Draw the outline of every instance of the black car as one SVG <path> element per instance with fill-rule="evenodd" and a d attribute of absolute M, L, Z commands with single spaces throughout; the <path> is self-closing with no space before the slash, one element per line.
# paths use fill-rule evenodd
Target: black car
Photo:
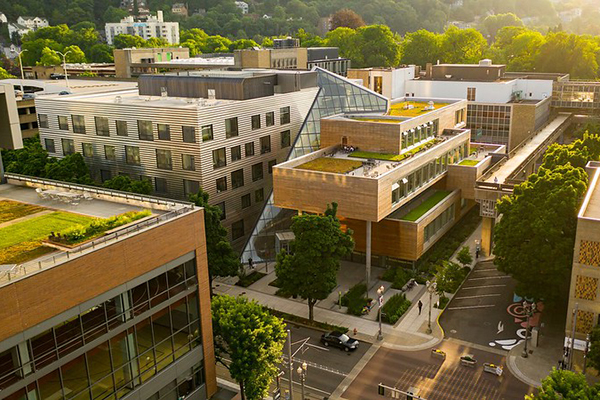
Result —
<path fill-rule="evenodd" d="M 352 351 L 357 349 L 359 344 L 358 340 L 351 338 L 345 334 L 338 332 L 331 332 L 329 333 L 324 333 L 321 337 L 321 343 L 326 347 L 331 346 L 340 348 L 347 352 Z"/>

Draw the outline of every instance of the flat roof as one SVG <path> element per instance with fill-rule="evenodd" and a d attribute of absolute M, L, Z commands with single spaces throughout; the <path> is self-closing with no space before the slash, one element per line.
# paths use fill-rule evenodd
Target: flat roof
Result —
<path fill-rule="evenodd" d="M 590 183 L 587 194 L 580 210 L 579 217 L 587 218 L 589 219 L 600 220 L 600 169 L 596 169 L 592 180 Z"/>
<path fill-rule="evenodd" d="M 1 80 L 2 83 L 9 83 L 20 89 L 21 85 L 25 87 L 34 87 L 43 89 L 35 95 L 50 95 L 57 94 L 63 91 L 68 91 L 75 94 L 95 93 L 137 88 L 137 81 L 92 80 L 68 78 L 68 87 L 64 79 L 58 80 L 43 79 L 41 80 L 23 79 L 11 79 Z"/>

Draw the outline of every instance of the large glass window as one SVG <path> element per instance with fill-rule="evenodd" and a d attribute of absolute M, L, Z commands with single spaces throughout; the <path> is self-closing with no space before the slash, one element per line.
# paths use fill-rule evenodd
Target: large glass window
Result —
<path fill-rule="evenodd" d="M 217 193 L 223 192 L 227 190 L 227 178 L 225 177 L 221 177 L 223 178 L 218 178 L 216 181 L 216 189 Z"/>
<path fill-rule="evenodd" d="M 235 189 L 244 186 L 244 176 L 243 169 L 241 169 L 231 172 L 232 189 Z"/>
<path fill-rule="evenodd" d="M 245 144 L 245 155 L 246 157 L 253 156 L 255 153 L 254 146 L 254 142 L 250 142 Z"/>
<path fill-rule="evenodd" d="M 230 149 L 231 151 L 231 159 L 232 163 L 234 161 L 241 160 L 242 156 L 241 151 L 241 146 L 235 146 Z"/>
<path fill-rule="evenodd" d="M 152 141 L 154 140 L 153 133 L 153 125 L 151 121 L 145 120 L 139 120 L 137 121 L 138 127 L 138 131 L 139 139 L 142 140 L 147 140 Z"/>
<path fill-rule="evenodd" d="M 183 141 L 187 143 L 194 143 L 196 142 L 195 131 L 195 127 L 191 126 L 183 126 L 182 129 Z"/>
<path fill-rule="evenodd" d="M 237 117 L 233 117 L 225 120 L 226 132 L 226 138 L 230 138 L 233 137 L 238 136 L 239 132 L 238 131 L 238 121 Z"/>
<path fill-rule="evenodd" d="M 213 126 L 211 125 L 206 125 L 201 127 L 202 135 L 202 140 L 203 142 L 213 140 Z"/>
<path fill-rule="evenodd" d="M 264 201 L 264 189 L 262 188 L 255 190 L 255 202 L 258 203 Z"/>
<path fill-rule="evenodd" d="M 274 112 L 269 112 L 267 113 L 266 114 L 266 126 L 273 126 L 275 123 L 275 116 Z"/>
<path fill-rule="evenodd" d="M 286 107 L 284 107 L 280 108 L 280 123 L 281 125 L 285 124 L 290 123 L 290 107 L 288 106 Z"/>
<path fill-rule="evenodd" d="M 95 120 L 96 134 L 100 136 L 109 136 L 109 123 L 108 118 L 95 116 Z"/>
<path fill-rule="evenodd" d="M 253 130 L 260 129 L 261 127 L 261 118 L 260 114 L 258 115 L 254 115 L 251 117 L 252 129 Z"/>
<path fill-rule="evenodd" d="M 85 120 L 84 116 L 80 115 L 72 115 L 73 131 L 75 133 L 79 133 L 84 134 L 86 133 L 85 124 Z"/>
<path fill-rule="evenodd" d="M 117 134 L 119 136 L 128 136 L 128 126 L 126 121 L 122 121 L 118 120 L 115 122 Z"/>
<path fill-rule="evenodd" d="M 252 167 L 252 176 L 253 182 L 263 179 L 263 162 L 255 164 Z"/>
<path fill-rule="evenodd" d="M 126 158 L 126 162 L 127 164 L 136 165 L 140 165 L 140 151 L 139 147 L 131 146 L 125 146 Z"/>
<path fill-rule="evenodd" d="M 251 206 L 251 196 L 250 194 L 246 194 L 241 197 L 242 210 L 243 209 Z"/>
<path fill-rule="evenodd" d="M 198 181 L 185 179 L 183 180 L 184 186 L 184 194 L 187 198 L 190 194 L 196 194 L 199 192 L 200 188 L 200 184 Z"/>
<path fill-rule="evenodd" d="M 227 165 L 226 160 L 226 152 L 225 148 L 221 148 L 213 150 L 213 168 L 215 169 L 219 168 L 224 167 Z"/>
<path fill-rule="evenodd" d="M 82 153 L 84 157 L 93 157 L 94 153 L 93 149 L 93 145 L 90 143 L 82 143 Z"/>
<path fill-rule="evenodd" d="M 240 220 L 233 223 L 231 228 L 232 232 L 232 240 L 235 240 L 244 236 L 244 220 Z"/>
<path fill-rule="evenodd" d="M 170 125 L 166 124 L 157 124 L 158 136 L 159 140 L 171 140 L 170 131 Z"/>
<path fill-rule="evenodd" d="M 290 130 L 286 130 L 286 131 L 281 132 L 281 148 L 285 148 L 290 146 L 291 144 L 291 132 Z"/>
<path fill-rule="evenodd" d="M 75 154 L 75 150 L 74 141 L 71 139 L 67 139 L 63 138 L 61 140 L 63 152 L 63 155 Z"/>
<path fill-rule="evenodd" d="M 167 180 L 164 178 L 159 177 L 155 177 L 155 188 L 156 192 L 161 193 L 168 193 L 168 187 Z"/>
<path fill-rule="evenodd" d="M 48 119 L 48 115 L 46 114 L 38 114 L 39 126 L 41 128 L 48 128 L 49 126 Z"/>
<path fill-rule="evenodd" d="M 62 130 L 67 130 L 69 129 L 68 118 L 65 116 L 58 116 L 57 119 L 58 119 L 59 129 Z"/>
<path fill-rule="evenodd" d="M 184 170 L 193 171 L 195 170 L 195 156 L 193 155 L 186 154 L 182 154 L 182 167 Z"/>
<path fill-rule="evenodd" d="M 265 137 L 261 137 L 260 140 L 261 154 L 263 154 L 271 152 L 271 140 L 270 136 L 263 136 Z"/>
<path fill-rule="evenodd" d="M 83 345 L 82 339 L 81 322 L 78 315 L 65 321 L 54 328 L 59 357 L 62 357 L 67 354 L 70 353 Z"/>
<path fill-rule="evenodd" d="M 107 145 L 104 146 L 105 154 L 105 158 L 106 160 L 115 161 L 116 159 L 116 150 L 115 146 Z"/>
<path fill-rule="evenodd" d="M 44 141 L 46 151 L 50 153 L 56 153 L 55 145 L 55 141 L 53 139 L 45 138 Z"/>
<path fill-rule="evenodd" d="M 157 167 L 157 168 L 162 169 L 172 170 L 172 163 L 171 152 L 170 150 L 160 149 L 156 149 Z"/>

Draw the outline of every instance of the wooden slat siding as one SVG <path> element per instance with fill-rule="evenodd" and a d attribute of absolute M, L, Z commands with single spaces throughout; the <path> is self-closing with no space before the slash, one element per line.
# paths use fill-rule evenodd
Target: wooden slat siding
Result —
<path fill-rule="evenodd" d="M 74 139 L 76 151 L 81 152 L 82 142 L 93 143 L 95 157 L 86 160 L 93 173 L 99 175 L 99 169 L 109 170 L 115 175 L 119 172 L 127 173 L 134 177 L 141 175 L 168 179 L 169 197 L 184 199 L 183 179 L 199 181 L 201 186 L 209 194 L 211 205 L 225 202 L 227 218 L 222 224 L 227 228 L 235 221 L 244 219 L 248 235 L 264 204 L 254 204 L 254 191 L 263 186 L 266 200 L 272 187 L 272 180 L 267 169 L 268 161 L 276 159 L 280 163 L 287 158 L 291 147 L 281 148 L 280 134 L 284 131 L 290 129 L 293 143 L 317 93 L 317 87 L 294 92 L 245 101 L 229 102 L 212 106 L 201 107 L 190 105 L 169 108 L 127 104 L 126 100 L 120 104 L 77 100 L 77 98 L 37 98 L 36 103 L 39 113 L 48 115 L 49 128 L 41 128 L 40 137 L 43 145 L 45 137 L 54 139 L 57 153 L 50 155 L 62 158 L 62 138 Z M 156 167 L 156 149 L 169 149 L 172 153 L 173 170 L 161 170 Z M 137 120 L 149 120 L 153 122 L 154 141 L 138 140 Z M 125 163 L 125 145 L 140 147 L 141 166 L 133 166 Z M 216 170 L 213 169 L 212 150 L 226 146 L 227 166 Z M 96 136 L 94 116 L 103 116 L 109 119 L 110 137 Z M 238 116 L 239 136 L 227 139 L 225 132 L 225 119 Z M 70 115 L 85 115 L 86 135 L 73 133 Z M 244 168 L 244 187 L 231 190 L 231 171 Z M 195 127 L 197 143 L 183 143 L 182 125 Z M 196 171 L 182 170 L 181 154 L 195 155 Z M 170 124 L 171 141 L 158 140 L 157 123 Z M 264 179 L 253 183 L 251 165 L 263 161 Z M 213 141 L 201 142 L 201 126 L 213 124 Z M 260 155 L 260 137 L 271 135 L 271 153 Z M 125 137 L 116 134 L 115 120 L 127 121 L 129 135 Z M 104 145 L 115 145 L 117 162 L 104 159 Z M 280 125 L 280 107 L 290 106 L 290 124 Z M 216 179 L 227 175 L 228 191 L 216 194 Z M 231 163 L 231 146 L 242 145 L 242 159 Z M 58 128 L 57 115 L 69 116 L 69 131 L 63 131 Z M 244 144 L 251 141 L 255 144 L 255 156 L 245 158 Z M 253 206 L 241 210 L 241 196 L 250 192 Z M 251 130 L 251 115 L 261 114 L 261 129 Z M 267 128 L 265 113 L 275 112 L 275 125 Z"/>
<path fill-rule="evenodd" d="M 401 133 L 400 124 L 362 121 L 351 119 L 343 119 L 342 118 L 326 118 L 321 120 L 321 148 L 342 144 L 342 139 L 345 137 L 349 146 L 354 146 L 359 148 L 359 150 L 393 154 L 399 154 L 401 149 Z"/>

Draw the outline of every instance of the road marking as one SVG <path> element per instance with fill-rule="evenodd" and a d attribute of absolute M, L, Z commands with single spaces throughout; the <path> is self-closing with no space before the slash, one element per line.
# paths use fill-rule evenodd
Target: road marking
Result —
<path fill-rule="evenodd" d="M 498 325 L 498 329 L 497 334 L 499 334 L 504 331 L 504 326 L 502 322 L 503 321 L 499 321 Z"/>
<path fill-rule="evenodd" d="M 502 295 L 500 294 L 483 294 L 485 295 L 473 296 L 456 297 L 453 299 L 457 300 L 466 299 L 470 299 L 484 297 L 493 297 Z"/>
<path fill-rule="evenodd" d="M 490 277 L 471 278 L 466 281 L 478 280 L 493 279 L 501 279 L 510 278 L 510 276 L 492 276 Z"/>
<path fill-rule="evenodd" d="M 449 307 L 448 310 L 455 310 L 468 309 L 487 308 L 491 308 L 496 306 L 494 305 L 478 305 L 476 306 L 471 306 L 453 307 Z"/>
<path fill-rule="evenodd" d="M 480 286 L 464 287 L 460 288 L 463 290 L 472 289 L 486 288 L 501 287 L 505 287 L 508 285 L 499 284 L 497 285 L 486 285 Z"/>

